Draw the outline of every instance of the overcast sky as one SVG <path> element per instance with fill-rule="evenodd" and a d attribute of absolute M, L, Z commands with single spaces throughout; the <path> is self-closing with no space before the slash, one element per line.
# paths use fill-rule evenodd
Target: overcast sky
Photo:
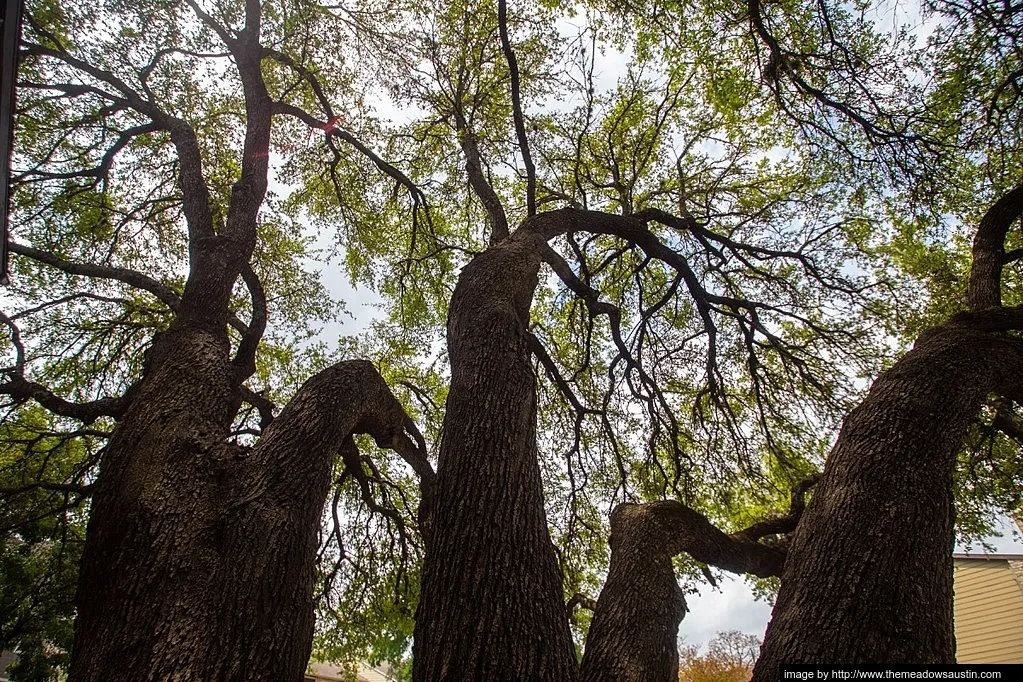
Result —
<path fill-rule="evenodd" d="M 770 617 L 771 605 L 765 602 L 755 600 L 745 581 L 737 577 L 719 581 L 720 589 L 716 590 L 705 584 L 700 594 L 686 597 L 690 611 L 680 626 L 679 638 L 686 644 L 703 646 L 718 632 L 726 630 L 739 630 L 762 638 Z M 1002 537 L 993 536 L 987 540 L 994 548 L 996 553 L 1023 554 L 1023 539 L 1009 519 L 1005 517 L 1000 524 Z M 956 552 L 983 552 L 981 546 L 968 547 L 956 547 Z"/>

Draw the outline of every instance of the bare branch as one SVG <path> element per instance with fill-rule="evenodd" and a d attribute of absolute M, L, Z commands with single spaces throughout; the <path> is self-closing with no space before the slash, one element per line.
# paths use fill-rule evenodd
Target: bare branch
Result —
<path fill-rule="evenodd" d="M 9 245 L 11 252 L 49 265 L 69 274 L 94 278 L 115 280 L 148 292 L 165 304 L 172 310 L 176 310 L 180 300 L 179 294 L 163 284 L 141 273 L 129 269 L 85 263 L 77 263 L 65 260 L 50 252 L 11 242 Z"/>
<path fill-rule="evenodd" d="M 507 0 L 498 0 L 498 16 L 499 30 L 502 48 L 509 66 L 513 118 L 520 151 L 526 171 L 526 193 L 527 217 L 536 214 L 536 170 L 530 153 L 528 139 L 526 132 L 520 94 L 520 78 L 517 60 L 508 33 Z"/>

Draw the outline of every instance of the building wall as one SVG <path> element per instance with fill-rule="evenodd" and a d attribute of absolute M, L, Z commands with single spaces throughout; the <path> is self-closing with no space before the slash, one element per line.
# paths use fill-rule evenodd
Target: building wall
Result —
<path fill-rule="evenodd" d="M 7 682 L 8 679 L 6 675 L 6 668 L 17 660 L 17 655 L 12 651 L 0 651 L 0 682 Z"/>
<path fill-rule="evenodd" d="M 383 668 L 374 668 L 367 665 L 358 665 L 354 678 L 351 671 L 341 667 L 319 663 L 310 663 L 309 668 L 305 676 L 305 682 L 391 682 L 392 679 Z"/>
<path fill-rule="evenodd" d="M 995 559 L 955 558 L 955 631 L 957 642 L 957 660 L 962 663 L 1023 663 L 1023 570 L 1023 562 L 1012 561 L 1020 566 L 1010 566 L 1010 560 L 1003 558 Z M 1017 568 L 1018 579 L 1011 568 Z"/>

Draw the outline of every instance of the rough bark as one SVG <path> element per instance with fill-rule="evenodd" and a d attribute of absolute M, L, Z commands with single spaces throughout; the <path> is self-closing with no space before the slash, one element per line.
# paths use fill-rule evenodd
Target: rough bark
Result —
<path fill-rule="evenodd" d="M 661 521 L 655 506 L 627 504 L 617 507 L 611 517 L 611 558 L 608 577 L 599 597 L 587 640 L 580 677 L 585 682 L 609 681 L 634 682 L 675 682 L 678 678 L 678 627 L 686 611 L 684 595 L 677 583 L 672 560 L 671 528 Z"/>
<path fill-rule="evenodd" d="M 952 624 L 952 550 L 954 515 L 951 490 L 954 459 L 968 426 L 990 391 L 1014 391 L 1023 379 L 1023 345 L 1016 339 L 976 330 L 977 315 L 964 314 L 923 334 L 912 351 L 876 380 L 864 402 L 848 415 L 813 497 L 793 537 L 782 578 L 782 584 L 753 680 L 775 680 L 781 663 L 952 663 L 956 654 Z"/>
<path fill-rule="evenodd" d="M 163 340 L 166 354 L 147 376 L 138 397 L 108 446 L 97 487 L 80 577 L 76 634 L 70 680 L 108 680 L 112 673 L 131 680 L 300 680 L 307 663 L 312 639 L 314 563 L 319 522 L 329 486 L 332 458 L 351 432 L 370 432 L 384 445 L 403 440 L 404 413 L 369 362 L 343 362 L 310 379 L 250 452 L 223 442 L 232 396 L 227 350 L 201 331 L 181 331 Z"/>
<path fill-rule="evenodd" d="M 422 579 L 422 595 L 416 617 L 413 678 L 418 681 L 463 680 L 573 680 L 578 674 L 564 605 L 561 577 L 546 521 L 536 443 L 536 385 L 531 363 L 527 325 L 540 262 L 541 236 L 525 227 L 473 259 L 463 270 L 451 302 L 448 324 L 448 344 L 452 373 L 437 471 L 437 490 Z"/>
<path fill-rule="evenodd" d="M 970 309 L 977 311 L 1001 305 L 1002 269 L 1007 262 L 1023 257 L 1023 253 L 1017 251 L 1007 256 L 1004 245 L 1006 236 L 1011 225 L 1023 212 L 1023 183 L 1001 196 L 985 214 L 981 221 L 973 242 L 971 272 L 967 294 Z"/>
<path fill-rule="evenodd" d="M 738 573 L 749 573 L 762 577 L 780 575 L 785 559 L 784 547 L 761 544 L 757 542 L 766 535 L 791 532 L 803 511 L 803 495 L 817 478 L 811 477 L 795 488 L 789 514 L 764 521 L 730 536 L 717 528 L 703 515 L 677 501 L 666 501 L 643 504 L 621 504 L 611 516 L 611 562 L 608 576 L 595 608 L 581 668 L 581 678 L 584 682 L 651 681 L 673 682 L 678 679 L 677 632 L 686 611 L 684 598 L 676 582 L 672 557 L 685 552 L 699 561 Z"/>
<path fill-rule="evenodd" d="M 952 548 L 954 540 L 952 481 L 956 453 L 983 400 L 992 392 L 1018 401 L 1023 380 L 1023 342 L 1001 333 L 1023 327 L 1019 308 L 1001 308 L 1001 268 L 1022 254 L 1005 254 L 1004 241 L 1011 223 L 1023 214 L 1023 188 L 1021 184 L 1000 197 L 984 214 L 974 240 L 967 298 L 971 309 L 922 334 L 913 350 L 876 380 L 863 403 L 848 415 L 808 510 L 794 534 L 774 612 L 754 674 L 754 680 L 775 679 L 780 663 L 825 662 L 951 663 L 956 658 L 952 622 Z"/>

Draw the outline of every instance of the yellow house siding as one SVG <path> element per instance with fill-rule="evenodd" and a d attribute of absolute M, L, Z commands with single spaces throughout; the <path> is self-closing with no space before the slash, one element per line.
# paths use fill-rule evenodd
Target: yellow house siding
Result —
<path fill-rule="evenodd" d="M 1023 590 L 1010 569 L 1008 561 L 1003 559 L 957 559 L 955 561 L 955 630 L 957 642 L 957 660 L 962 663 L 1023 663 Z"/>

